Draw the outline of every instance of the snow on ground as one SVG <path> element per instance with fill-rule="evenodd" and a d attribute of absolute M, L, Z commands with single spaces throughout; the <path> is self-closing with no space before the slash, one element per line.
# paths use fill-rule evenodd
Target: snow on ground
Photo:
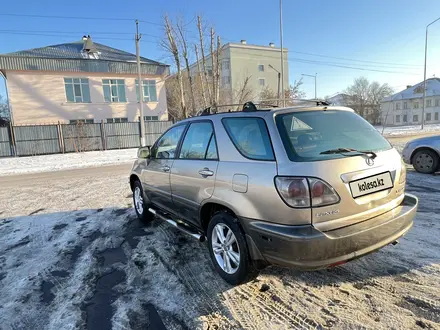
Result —
<path fill-rule="evenodd" d="M 79 153 L 72 153 L 22 157 L 0 158 L 0 176 L 5 175 L 44 172 L 96 166 L 120 164 L 125 163 L 132 163 L 137 155 L 137 148 L 131 149 L 124 149 L 100 151 L 95 151 Z"/>
<path fill-rule="evenodd" d="M 421 130 L 421 125 L 396 126 L 392 127 L 387 127 L 383 128 L 382 126 L 376 126 L 375 128 L 382 134 L 387 137 L 395 136 L 416 135 L 438 132 L 440 135 L 440 124 L 426 124 L 423 130 Z"/>
<path fill-rule="evenodd" d="M 52 179 L 47 179 L 48 174 L 0 178 L 0 187 L 0 238 L 0 329 L 147 329 L 162 330 L 162 321 L 167 329 L 382 329 L 440 329 L 440 256 L 439 177 L 419 174 L 409 168 L 407 190 L 419 197 L 420 205 L 413 227 L 397 246 L 388 246 L 375 253 L 329 270 L 306 272 L 270 267 L 262 271 L 257 280 L 237 287 L 230 287 L 214 272 L 205 243 L 200 243 L 160 221 L 143 226 L 137 221 L 134 210 L 130 208 L 131 198 L 126 172 L 86 174 L 82 177 L 64 172 L 51 172 Z"/>

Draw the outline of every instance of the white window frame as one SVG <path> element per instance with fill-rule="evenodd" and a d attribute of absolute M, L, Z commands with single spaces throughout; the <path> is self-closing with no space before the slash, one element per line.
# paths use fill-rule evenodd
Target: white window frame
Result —
<path fill-rule="evenodd" d="M 426 107 L 431 107 L 432 105 L 432 101 L 433 100 L 429 99 L 427 100 L 426 101 Z"/>
<path fill-rule="evenodd" d="M 400 123 L 400 115 L 396 115 L 396 123 Z"/>
<path fill-rule="evenodd" d="M 92 118 L 89 118 L 85 119 L 73 119 L 69 120 L 69 124 L 75 124 L 75 125 L 79 123 L 86 124 L 92 124 L 94 123 L 94 119 Z"/>
<path fill-rule="evenodd" d="M 144 116 L 144 121 L 157 121 L 161 120 L 159 118 L 159 116 Z"/>
<path fill-rule="evenodd" d="M 435 107 L 436 107 L 440 106 L 440 99 L 436 99 L 435 102 Z"/>
<path fill-rule="evenodd" d="M 128 122 L 128 118 L 126 117 L 116 117 L 112 118 L 108 118 L 106 119 L 106 123 L 124 123 Z"/>
<path fill-rule="evenodd" d="M 260 88 L 261 87 L 265 87 L 265 78 L 258 78 Z M 263 82 L 263 84 L 260 83 Z"/>
<path fill-rule="evenodd" d="M 71 103 L 89 103 L 92 101 L 84 101 L 84 93 L 83 89 L 86 85 L 88 89 L 89 87 L 89 80 L 88 78 L 80 77 L 64 77 L 64 83 L 66 95 L 66 102 Z M 74 100 L 73 101 L 69 100 L 68 101 L 67 94 L 66 85 L 72 85 L 73 92 L 73 96 Z M 79 85 L 81 95 L 76 97 L 75 92 L 75 85 Z M 70 78 L 71 82 L 66 82 L 66 80 L 69 80 Z M 88 92 L 90 98 L 90 88 Z M 79 82 L 75 82 L 75 80 L 79 80 Z M 76 99 L 79 98 L 78 100 Z"/>
<path fill-rule="evenodd" d="M 408 105 L 407 102 L 403 102 L 403 109 L 408 109 Z"/>
<path fill-rule="evenodd" d="M 419 107 L 419 102 L 418 101 L 414 101 L 413 103 L 413 107 L 414 109 L 418 109 Z"/>
<path fill-rule="evenodd" d="M 105 97 L 104 86 L 109 86 L 110 92 L 110 101 L 106 101 L 106 102 L 113 103 L 127 103 L 125 79 L 103 79 L 102 82 L 103 87 L 104 99 L 105 101 Z M 121 100 L 121 95 L 119 95 L 119 87 L 123 85 L 124 91 L 124 96 L 125 100 Z M 116 89 L 117 95 L 113 95 L 113 91 L 112 87 L 116 85 Z M 111 82 L 115 80 L 115 83 Z M 108 81 L 109 82 L 104 82 L 104 81 Z M 122 81 L 122 83 L 119 82 Z"/>
<path fill-rule="evenodd" d="M 264 64 L 259 64 L 258 67 L 258 71 L 261 72 L 265 72 L 265 69 Z"/>
<path fill-rule="evenodd" d="M 401 110 L 400 107 L 400 102 L 397 102 L 395 105 L 395 110 Z"/>
<path fill-rule="evenodd" d="M 142 84 L 143 102 L 157 102 L 158 102 L 157 89 L 157 84 L 156 80 L 152 79 L 144 79 L 142 80 Z M 136 92 L 137 102 L 139 102 L 139 92 L 138 79 L 136 79 L 135 82 Z M 150 89 L 153 85 L 156 93 L 155 98 L 156 99 L 152 101 L 151 98 Z M 147 89 L 148 95 L 145 94 L 145 93 Z"/>

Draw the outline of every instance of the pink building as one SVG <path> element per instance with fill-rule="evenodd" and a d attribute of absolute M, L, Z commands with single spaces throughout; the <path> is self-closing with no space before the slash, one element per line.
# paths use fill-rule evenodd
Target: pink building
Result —
<path fill-rule="evenodd" d="M 81 41 L 50 46 L 0 55 L 0 71 L 5 76 L 12 122 L 16 125 L 25 124 L 61 123 L 92 122 L 116 122 L 137 121 L 139 117 L 138 87 L 136 56 L 127 52 L 93 42 L 90 37 L 83 37 Z M 168 120 L 165 86 L 165 78 L 169 73 L 168 65 L 141 57 L 141 66 L 145 120 Z"/>

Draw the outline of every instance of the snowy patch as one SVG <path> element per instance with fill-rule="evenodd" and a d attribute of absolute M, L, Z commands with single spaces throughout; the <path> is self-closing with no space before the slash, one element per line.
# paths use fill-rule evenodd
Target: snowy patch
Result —
<path fill-rule="evenodd" d="M 215 273 L 205 243 L 200 243 L 162 222 L 154 221 L 148 225 L 141 225 L 129 204 L 131 200 L 126 173 L 83 178 L 59 176 L 54 171 L 52 182 L 32 181 L 23 186 L 9 182 L 0 193 L 0 239 L 0 329 L 140 329 L 163 330 L 162 323 L 169 329 L 391 329 L 440 328 L 440 217 L 438 177 L 416 173 L 408 169 L 407 191 L 418 196 L 420 204 L 412 229 L 401 239 L 399 245 L 385 247 L 377 252 L 335 268 L 312 272 L 303 272 L 275 267 L 265 268 L 255 281 L 235 287 L 228 285 Z"/>
<path fill-rule="evenodd" d="M 95 151 L 79 153 L 74 153 L 47 155 L 23 157 L 0 158 L 0 176 L 7 175 L 54 171 L 88 167 L 94 167 L 98 166 L 131 163 L 137 158 L 137 148 L 133 149 L 124 149 L 100 151 Z"/>
<path fill-rule="evenodd" d="M 414 135 L 418 135 L 428 133 L 433 133 L 438 132 L 440 135 L 440 124 L 429 124 L 425 125 L 423 130 L 421 130 L 421 125 L 396 126 L 392 127 L 387 127 L 383 128 L 382 126 L 376 126 L 375 128 L 382 134 L 387 137 L 397 136 Z"/>

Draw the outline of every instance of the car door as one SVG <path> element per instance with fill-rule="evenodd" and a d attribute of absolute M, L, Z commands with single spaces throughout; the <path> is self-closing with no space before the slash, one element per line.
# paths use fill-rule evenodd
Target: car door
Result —
<path fill-rule="evenodd" d="M 183 124 L 170 129 L 159 138 L 151 150 L 150 157 L 146 161 L 147 163 L 145 167 L 142 171 L 141 178 L 144 191 L 146 195 L 153 205 L 168 211 L 173 211 L 173 204 L 171 195 L 170 178 L 170 170 L 171 170 L 178 146 L 186 126 L 187 125 Z"/>
<path fill-rule="evenodd" d="M 203 200 L 210 198 L 213 194 L 214 186 L 218 163 L 218 155 L 215 134 L 213 125 L 210 120 L 195 121 L 190 124 L 185 134 L 178 157 L 174 161 L 170 174 L 172 197 L 177 213 L 185 220 L 197 226 L 199 225 L 198 220 L 198 216 L 199 208 Z"/>

